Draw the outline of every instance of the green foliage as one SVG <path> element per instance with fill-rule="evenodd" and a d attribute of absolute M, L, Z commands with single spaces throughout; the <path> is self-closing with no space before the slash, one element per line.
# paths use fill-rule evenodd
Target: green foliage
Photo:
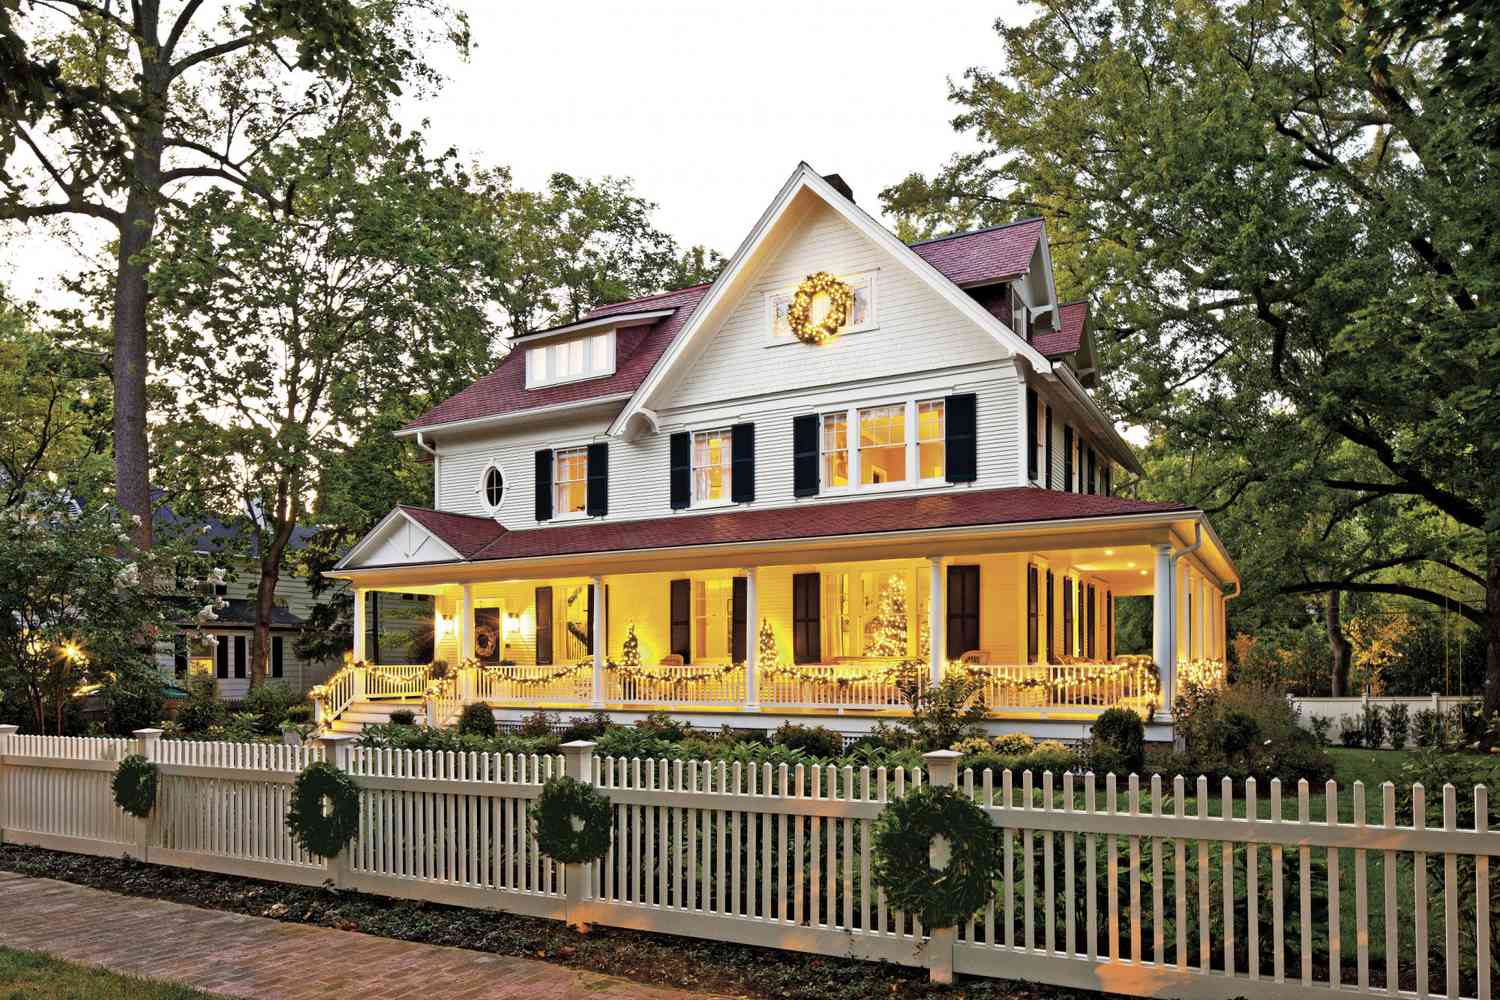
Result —
<path fill-rule="evenodd" d="M 1414 717 L 1414 741 L 1419 748 L 1441 748 L 1445 742 L 1445 730 L 1443 717 L 1439 711 L 1428 708 L 1418 709 Z"/>
<path fill-rule="evenodd" d="M 554 736 L 542 738 L 528 738 L 506 733 L 497 733 L 493 738 L 461 733 L 455 728 L 440 728 L 428 726 L 391 724 L 366 726 L 361 733 L 358 745 L 365 747 L 418 751 L 452 752 L 511 753 L 520 755 L 543 754 L 556 754 L 561 742 Z"/>
<path fill-rule="evenodd" d="M 139 729 L 158 726 L 163 721 L 166 698 L 160 674 L 152 667 L 130 662 L 107 677 L 98 693 L 107 713 L 107 729 L 112 736 L 127 736 Z"/>
<path fill-rule="evenodd" d="M 552 735 L 557 722 L 555 714 L 543 710 L 539 710 L 524 717 L 519 726 L 519 732 L 521 736 L 529 738 L 540 738 Z"/>
<path fill-rule="evenodd" d="M 132 754 L 121 760 L 111 779 L 111 788 L 115 804 L 131 816 L 142 818 L 148 817 L 156 804 L 158 787 L 158 767 L 141 754 Z"/>
<path fill-rule="evenodd" d="M 1009 755 L 1022 755 L 1030 753 L 1035 747 L 1035 740 L 1028 734 L 1021 732 L 1002 734 L 994 738 L 992 742 L 994 750 L 999 753 Z"/>
<path fill-rule="evenodd" d="M 1361 727 L 1363 731 L 1363 744 L 1370 749 L 1378 749 L 1383 747 L 1386 741 L 1386 718 L 1385 714 L 1378 705 L 1370 704 L 1364 707 L 1361 714 Z"/>
<path fill-rule="evenodd" d="M 1319 745 L 1326 745 L 1329 741 L 1329 736 L 1333 721 L 1331 716 L 1311 715 L 1309 719 L 1310 730 Z"/>
<path fill-rule="evenodd" d="M 1316 736 L 1300 727 L 1298 714 L 1282 691 L 1254 684 L 1237 683 L 1218 689 L 1196 689 L 1178 700 L 1176 711 L 1177 731 L 1187 748 L 1183 759 L 1173 763 L 1190 773 L 1241 780 L 1249 776 L 1264 782 L 1276 777 L 1287 783 L 1303 778 L 1317 783 L 1332 775 L 1333 765 Z"/>
<path fill-rule="evenodd" d="M 911 713 L 910 722 L 894 727 L 904 733 L 911 744 L 924 751 L 946 749 L 965 739 L 983 736 L 987 712 L 981 695 L 984 685 L 983 679 L 961 672 L 948 672 L 937 686 L 930 685 L 924 665 L 908 660 L 899 676 L 897 686 Z"/>
<path fill-rule="evenodd" d="M 305 768 L 295 780 L 286 820 L 289 833 L 308 852 L 323 858 L 335 858 L 357 835 L 360 812 L 360 797 L 358 788 L 350 776 L 330 763 L 318 761 Z"/>
<path fill-rule="evenodd" d="M 1359 748 L 1364 747 L 1367 733 L 1362 718 L 1345 716 L 1340 719 L 1339 738 L 1341 745 L 1347 748 Z"/>
<path fill-rule="evenodd" d="M 1096 771 L 1120 773 L 1138 773 L 1144 764 L 1144 723 L 1138 714 L 1129 709 L 1111 708 L 1100 714 L 1091 727 L 1091 746 L 1089 766 Z"/>
<path fill-rule="evenodd" d="M 270 680 L 250 689 L 238 706 L 240 711 L 255 715 L 255 728 L 258 733 L 269 735 L 277 732 L 293 706 L 302 702 L 303 698 L 284 681 Z"/>
<path fill-rule="evenodd" d="M 636 724 L 638 728 L 659 738 L 672 741 L 681 741 L 691 734 L 691 727 L 685 723 L 678 720 L 665 711 L 653 711 Z"/>
<path fill-rule="evenodd" d="M 493 711 L 488 704 L 480 702 L 466 704 L 458 721 L 458 732 L 466 737 L 470 735 L 492 740 L 497 734 L 497 726 Z M 522 736 L 528 735 L 523 728 Z"/>
<path fill-rule="evenodd" d="M 609 799 L 591 785 L 566 776 L 552 778 L 546 782 L 538 799 L 527 811 L 534 826 L 537 844 L 542 853 L 560 863 L 573 864 L 595 861 L 607 855 L 611 847 L 614 815 Z M 582 822 L 578 829 L 574 827 L 574 818 Z"/>
<path fill-rule="evenodd" d="M 612 724 L 607 712 L 598 711 L 588 716 L 577 716 L 570 718 L 561 736 L 562 743 L 582 740 L 597 740 Z"/>
<path fill-rule="evenodd" d="M 391 712 L 389 716 L 389 723 L 393 726 L 413 726 L 415 723 L 415 713 L 409 709 L 398 709 Z"/>
<path fill-rule="evenodd" d="M 1389 743 L 1392 749 L 1399 750 L 1404 749 L 1410 737 L 1411 720 L 1409 707 L 1403 703 L 1396 703 L 1389 706 L 1386 711 L 1386 726 L 1388 733 Z"/>
<path fill-rule="evenodd" d="M 676 742 L 658 734 L 660 730 L 639 725 L 633 727 L 619 726 L 611 727 L 596 740 L 595 754 L 614 757 L 663 758 L 680 759 L 680 754 Z"/>
<path fill-rule="evenodd" d="M 188 697 L 179 704 L 175 720 L 185 733 L 199 734 L 221 724 L 227 716 L 227 708 L 218 697 L 216 680 L 211 674 L 199 673 L 188 676 L 185 686 Z"/>
<path fill-rule="evenodd" d="M 842 753 L 842 736 L 823 726 L 806 726 L 787 721 L 777 728 L 773 735 L 773 743 L 803 752 L 814 758 L 835 758 Z"/>
<path fill-rule="evenodd" d="M 987 815 L 971 800 L 951 788 L 926 785 L 888 803 L 875 822 L 873 879 L 893 907 L 918 916 L 926 927 L 939 928 L 959 925 L 982 910 L 994 895 L 996 881 L 1002 873 L 999 841 Z M 943 836 L 952 854 L 947 865 L 939 870 L 931 864 L 929 853 L 934 838 Z"/>

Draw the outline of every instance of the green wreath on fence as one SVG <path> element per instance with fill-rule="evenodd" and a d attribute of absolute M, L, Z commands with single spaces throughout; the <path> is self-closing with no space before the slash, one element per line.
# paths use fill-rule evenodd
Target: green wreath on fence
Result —
<path fill-rule="evenodd" d="M 116 805 L 128 814 L 138 818 L 146 818 L 154 808 L 157 797 L 159 775 L 157 766 L 141 754 L 131 754 L 121 760 L 112 777 L 111 786 Z"/>
<path fill-rule="evenodd" d="M 325 859 L 337 856 L 356 835 L 360 812 L 359 790 L 350 776 L 330 763 L 319 761 L 307 766 L 296 778 L 287 817 L 287 825 L 294 838 L 308 852 Z"/>
<path fill-rule="evenodd" d="M 1001 869 L 1002 854 L 995 831 L 987 816 L 975 803 L 948 787 L 924 786 L 888 804 L 876 820 L 874 844 L 874 880 L 894 908 L 917 915 L 928 928 L 954 927 L 968 921 L 991 901 Z M 951 852 L 946 868 L 933 868 L 928 851 L 934 838 L 945 837 Z"/>
<path fill-rule="evenodd" d="M 564 776 L 551 779 L 545 783 L 540 796 L 527 812 L 536 827 L 536 840 L 541 851 L 561 864 L 585 863 L 604 857 L 610 849 L 613 820 L 609 799 L 593 787 L 570 777 Z"/>

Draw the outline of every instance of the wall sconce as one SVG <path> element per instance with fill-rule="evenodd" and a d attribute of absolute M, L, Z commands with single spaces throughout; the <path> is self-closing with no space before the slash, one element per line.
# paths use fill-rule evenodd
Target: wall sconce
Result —
<path fill-rule="evenodd" d="M 435 632 L 436 636 L 440 641 L 448 638 L 454 633 L 455 622 L 453 618 L 439 613 L 435 613 Z"/>

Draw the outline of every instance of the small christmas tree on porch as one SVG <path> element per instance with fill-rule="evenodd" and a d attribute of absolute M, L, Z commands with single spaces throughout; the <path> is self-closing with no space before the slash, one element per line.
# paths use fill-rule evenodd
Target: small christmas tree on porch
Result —
<path fill-rule="evenodd" d="M 768 621 L 763 618 L 760 625 L 758 633 L 757 662 L 762 668 L 777 665 L 779 655 L 774 633 Z"/>
<path fill-rule="evenodd" d="M 627 634 L 622 647 L 622 653 L 621 666 L 630 668 L 639 667 L 641 662 L 640 657 L 639 640 L 633 623 L 628 626 Z"/>
<path fill-rule="evenodd" d="M 875 657 L 905 657 L 908 650 L 907 580 L 901 575 L 892 573 L 882 591 L 876 612 L 866 625 L 866 644 L 865 655 Z"/>

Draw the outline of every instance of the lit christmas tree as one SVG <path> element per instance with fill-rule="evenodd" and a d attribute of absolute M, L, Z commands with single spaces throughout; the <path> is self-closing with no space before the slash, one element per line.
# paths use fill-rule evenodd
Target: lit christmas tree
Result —
<path fill-rule="evenodd" d="M 639 667 L 641 662 L 640 655 L 639 642 L 633 622 L 628 627 L 628 632 L 623 644 L 621 666 L 626 667 Z"/>
<path fill-rule="evenodd" d="M 875 615 L 866 624 L 866 642 L 865 655 L 876 657 L 903 657 L 907 655 L 908 639 L 907 585 L 904 576 L 893 574 L 887 579 L 887 586 L 883 589 Z"/>
<path fill-rule="evenodd" d="M 758 633 L 757 663 L 762 666 L 773 666 L 777 664 L 779 655 L 773 631 L 768 621 L 763 618 Z"/>

